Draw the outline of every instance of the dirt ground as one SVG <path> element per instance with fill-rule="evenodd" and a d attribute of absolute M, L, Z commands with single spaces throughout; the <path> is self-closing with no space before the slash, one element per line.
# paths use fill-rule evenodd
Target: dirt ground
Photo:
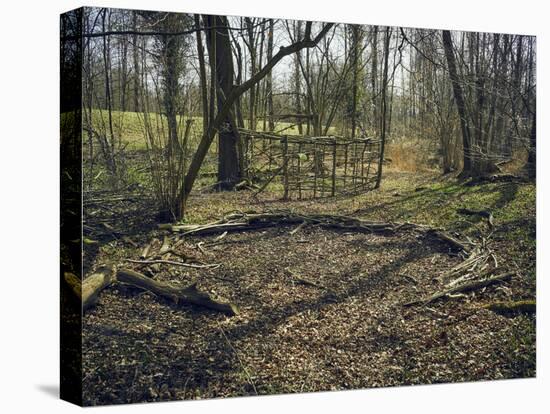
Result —
<path fill-rule="evenodd" d="M 153 272 L 155 279 L 185 285 L 196 281 L 199 288 L 237 304 L 241 313 L 232 317 L 194 306 L 178 306 L 141 290 L 116 284 L 102 292 L 98 305 L 85 314 L 83 321 L 84 404 L 89 405 L 182 399 L 196 399 L 289 393 L 526 377 L 535 376 L 535 315 L 501 316 L 481 306 L 499 300 L 533 298 L 535 281 L 523 274 L 512 281 L 426 305 L 403 307 L 404 302 L 439 291 L 444 285 L 439 277 L 461 261 L 447 246 L 408 230 L 388 235 L 338 231 L 307 225 L 292 234 L 289 226 L 229 234 L 219 241 L 217 235 L 185 237 L 178 249 L 206 263 L 220 263 L 216 269 L 193 269 L 164 265 Z M 117 263 L 147 274 L 146 266 L 122 262 L 124 258 L 138 259 L 140 250 L 155 237 L 161 240 L 164 234 L 155 228 L 153 215 L 144 197 L 114 201 L 108 210 L 92 207 L 85 223 L 94 230 L 103 222 L 112 223 L 89 236 L 96 238 L 86 246 L 85 268 L 89 271 L 101 263 Z M 239 193 L 198 195 L 189 206 L 198 221 L 206 222 L 232 209 L 292 208 L 300 211 L 321 210 L 371 217 L 368 209 L 379 208 L 378 216 L 391 215 L 389 204 L 401 196 L 415 196 L 415 189 L 425 177 L 405 178 L 414 181 L 402 184 L 406 190 L 390 183 L 377 197 L 324 202 L 281 203 L 264 199 L 252 206 L 250 194 Z M 517 246 L 498 233 L 511 231 L 509 227 L 495 230 L 494 249 L 503 257 L 504 267 L 531 262 L 535 253 L 513 260 Z M 128 220 L 121 226 L 117 210 Z M 180 236 L 169 235 L 172 243 Z"/>

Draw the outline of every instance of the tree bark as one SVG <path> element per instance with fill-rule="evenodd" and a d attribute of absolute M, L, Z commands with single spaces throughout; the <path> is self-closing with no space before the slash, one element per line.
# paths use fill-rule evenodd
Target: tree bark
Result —
<path fill-rule="evenodd" d="M 380 130 L 380 157 L 375 188 L 379 188 L 381 183 L 385 148 L 386 137 L 387 115 L 387 96 L 388 76 L 389 46 L 391 34 L 390 28 L 387 26 L 384 41 L 384 53 L 383 74 L 381 90 L 381 107 Z"/>
<path fill-rule="evenodd" d="M 238 143 L 239 139 L 232 113 L 233 102 L 228 103 L 227 98 L 232 94 L 234 73 L 233 62 L 227 19 L 225 16 L 204 16 L 205 26 L 210 27 L 216 27 L 214 36 L 207 31 L 207 41 L 209 45 L 210 62 L 216 62 L 215 66 L 210 69 L 215 71 L 218 89 L 217 100 L 217 116 L 223 118 L 214 126 L 218 128 L 219 149 L 218 160 L 218 180 L 220 190 L 231 190 L 243 178 L 239 160 Z M 225 114 L 223 109 L 227 103 L 228 108 Z"/>
<path fill-rule="evenodd" d="M 449 31 L 445 30 L 442 32 L 443 42 L 447 63 L 449 71 L 449 75 L 452 83 L 455 101 L 458 110 L 463 141 L 463 175 L 469 175 L 471 172 L 471 167 L 470 130 L 466 116 L 466 114 L 463 91 L 459 81 L 454 53 L 452 43 L 451 35 Z"/>
<path fill-rule="evenodd" d="M 357 114 L 359 86 L 360 80 L 360 68 L 361 58 L 360 54 L 362 49 L 362 34 L 360 26 L 356 25 L 352 25 L 351 29 L 352 31 L 352 44 L 351 48 L 352 58 L 352 67 L 351 110 L 351 138 L 354 139 L 356 135 L 357 121 Z"/>
<path fill-rule="evenodd" d="M 134 112 L 140 112 L 139 102 L 140 80 L 139 54 L 138 45 L 138 37 L 135 33 L 132 38 L 133 46 L 132 45 L 133 63 L 134 70 L 133 79 L 133 87 L 134 91 L 133 98 L 133 108 Z M 133 30 L 136 31 L 137 29 L 137 17 L 138 13 L 134 9 L 133 14 Z"/>
<path fill-rule="evenodd" d="M 114 271 L 113 267 L 103 266 L 93 274 L 85 279 L 81 284 L 81 297 L 83 310 L 85 310 L 96 304 L 100 292 L 111 284 L 114 280 Z"/>
<path fill-rule="evenodd" d="M 273 132 L 275 130 L 275 126 L 273 118 L 274 113 L 273 102 L 272 72 L 270 71 L 266 76 L 266 92 L 267 106 L 268 124 L 268 128 L 269 132 Z M 273 45 L 274 27 L 274 23 L 273 19 L 269 19 L 269 23 L 267 49 L 267 61 L 271 61 L 273 54 Z"/>
<path fill-rule="evenodd" d="M 204 52 L 204 49 L 202 39 L 202 35 L 200 29 L 200 18 L 198 14 L 195 14 L 194 17 L 195 26 L 197 30 L 196 35 L 197 49 L 199 64 L 199 77 L 201 93 L 201 97 L 203 117 L 203 133 L 208 130 L 209 120 L 208 93 L 206 71 Z"/>
<path fill-rule="evenodd" d="M 536 178 L 536 108 L 532 115 L 532 121 L 530 135 L 530 145 L 528 158 L 527 163 L 527 171 L 530 178 Z"/>
<path fill-rule="evenodd" d="M 213 297 L 209 294 L 198 290 L 195 283 L 184 287 L 176 286 L 172 284 L 165 282 L 156 281 L 130 269 L 119 269 L 115 275 L 113 267 L 103 266 L 95 273 L 88 277 L 81 283 L 79 279 L 74 275 L 70 273 L 65 273 L 65 280 L 77 298 L 82 301 L 83 310 L 87 310 L 96 304 L 100 293 L 107 287 L 116 282 L 123 283 L 149 291 L 158 296 L 166 298 L 173 301 L 177 304 L 191 304 L 208 308 L 231 315 L 238 315 L 238 308 L 234 305 L 230 303 Z"/>
<path fill-rule="evenodd" d="M 156 281 L 130 269 L 120 269 L 117 273 L 117 281 L 144 289 L 153 293 L 158 296 L 164 297 L 173 301 L 177 304 L 185 304 L 187 303 L 204 307 L 225 313 L 229 315 L 237 315 L 238 311 L 237 307 L 231 303 L 215 299 L 207 293 L 198 290 L 195 283 L 185 287 L 180 287 L 164 282 Z"/>

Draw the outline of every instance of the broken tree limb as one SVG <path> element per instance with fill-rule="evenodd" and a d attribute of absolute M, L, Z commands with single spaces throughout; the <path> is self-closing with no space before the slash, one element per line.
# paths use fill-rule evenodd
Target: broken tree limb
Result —
<path fill-rule="evenodd" d="M 110 266 L 102 266 L 97 269 L 95 273 L 85 279 L 82 283 L 82 303 L 83 311 L 94 305 L 97 301 L 99 293 L 108 286 L 115 281 L 114 268 Z"/>
<path fill-rule="evenodd" d="M 522 300 L 520 301 L 497 302 L 483 306 L 483 308 L 488 309 L 496 313 L 504 315 L 509 315 L 513 314 L 522 313 L 531 314 L 536 313 L 536 300 Z"/>
<path fill-rule="evenodd" d="M 291 277 L 295 279 L 295 283 L 318 288 L 322 289 L 326 289 L 326 287 L 320 284 L 302 277 L 289 269 L 285 269 Z"/>
<path fill-rule="evenodd" d="M 461 251 L 470 252 L 470 247 L 466 243 L 462 242 L 446 233 L 440 230 L 434 229 L 428 229 L 427 233 L 437 238 L 451 246 L 454 250 Z"/>
<path fill-rule="evenodd" d="M 497 283 L 510 279 L 515 273 L 513 272 L 509 272 L 494 276 L 481 280 L 476 280 L 453 287 L 436 293 L 425 299 L 420 299 L 405 303 L 403 306 L 410 306 L 422 303 L 425 305 L 429 303 L 433 302 L 446 296 L 464 292 L 478 289 Z"/>
<path fill-rule="evenodd" d="M 472 179 L 464 184 L 467 186 L 474 186 L 483 184 L 488 183 L 516 182 L 525 182 L 527 181 L 525 177 L 515 175 L 511 174 L 496 174 L 492 175 L 484 175 L 477 177 L 472 178 Z"/>
<path fill-rule="evenodd" d="M 150 249 L 151 249 L 151 242 L 144 247 L 144 248 L 141 253 L 140 258 L 145 259 L 148 257 Z"/>
<path fill-rule="evenodd" d="M 284 166 L 282 166 L 278 168 L 270 177 L 253 195 L 255 197 L 265 190 L 272 180 L 282 171 Z"/>
<path fill-rule="evenodd" d="M 491 212 L 487 210 L 473 210 L 465 208 L 461 208 L 456 211 L 460 214 L 472 216 L 473 215 L 477 215 L 488 219 L 488 223 L 491 228 L 493 227 L 493 220 L 494 220 L 493 216 Z"/>
<path fill-rule="evenodd" d="M 326 214 L 304 215 L 283 211 L 281 212 L 255 213 L 236 213 L 228 215 L 222 220 L 204 225 L 162 225 L 162 229 L 168 229 L 174 232 L 178 232 L 184 235 L 193 234 L 208 234 L 226 231 L 230 232 L 251 230 L 272 227 L 278 227 L 282 225 L 298 225 L 304 222 L 330 228 L 368 232 L 385 233 L 389 232 L 393 233 L 396 227 L 393 223 L 379 222 L 373 222 L 347 216 L 331 215 Z"/>
<path fill-rule="evenodd" d="M 171 224 L 161 224 L 158 228 L 186 235 L 192 234 L 201 235 L 242 231 L 248 231 L 265 228 L 298 225 L 298 230 L 303 223 L 333 229 L 358 232 L 385 234 L 394 234 L 399 231 L 410 230 L 426 234 L 450 246 L 452 251 L 470 254 L 474 243 L 470 242 L 463 242 L 451 236 L 441 229 L 408 222 L 398 223 L 369 221 L 350 216 L 327 214 L 300 214 L 284 210 L 277 210 L 262 213 L 250 212 L 238 212 L 225 215 L 222 219 L 206 224 L 187 224 L 183 225 Z"/>
<path fill-rule="evenodd" d="M 119 269 L 117 273 L 117 280 L 122 283 L 128 284 L 151 292 L 158 296 L 164 297 L 174 301 L 177 304 L 188 303 L 219 311 L 231 315 L 238 315 L 238 310 L 236 306 L 228 302 L 213 298 L 210 294 L 199 291 L 194 283 L 186 287 L 178 287 L 166 282 L 155 281 L 139 273 L 129 269 Z"/>
<path fill-rule="evenodd" d="M 167 253 L 168 253 L 170 249 L 170 245 L 169 240 L 167 236 L 165 236 L 163 240 L 163 242 L 159 251 L 159 255 L 162 256 Z"/>
<path fill-rule="evenodd" d="M 66 283 L 75 296 L 80 302 L 81 298 L 82 284 L 80 279 L 74 274 L 69 272 L 65 272 L 64 275 L 64 279 Z"/>
<path fill-rule="evenodd" d="M 142 260 L 128 259 L 124 259 L 124 261 L 132 263 L 147 265 L 156 264 L 166 264 L 170 265 L 186 267 L 199 269 L 212 268 L 216 268 L 222 266 L 219 264 L 198 264 L 200 265 L 195 264 L 180 262 L 168 260 L 160 260 L 162 259 L 154 260 Z"/>
<path fill-rule="evenodd" d="M 295 228 L 289 232 L 290 235 L 294 235 L 295 234 L 303 228 L 307 223 L 308 222 L 304 221 Z"/>

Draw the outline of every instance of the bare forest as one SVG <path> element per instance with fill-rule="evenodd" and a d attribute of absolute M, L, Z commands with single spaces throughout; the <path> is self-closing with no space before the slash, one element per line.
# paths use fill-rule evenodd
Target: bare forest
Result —
<path fill-rule="evenodd" d="M 74 57 L 74 44 L 80 46 L 83 222 L 83 282 L 65 262 L 65 281 L 83 300 L 83 396 L 86 405 L 320 391 L 536 376 L 535 312 L 536 40 L 534 36 L 319 22 L 97 8 L 84 8 L 81 13 L 61 18 L 61 72 Z M 75 123 L 68 112 L 61 115 L 62 126 Z"/>

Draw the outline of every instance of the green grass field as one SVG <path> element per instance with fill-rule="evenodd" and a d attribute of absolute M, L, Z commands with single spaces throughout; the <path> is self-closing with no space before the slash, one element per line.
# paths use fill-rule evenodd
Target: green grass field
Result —
<path fill-rule="evenodd" d="M 113 111 L 112 113 L 115 135 L 120 138 L 121 142 L 127 145 L 127 150 L 141 150 L 146 148 L 146 138 L 142 113 L 134 112 Z M 193 119 L 190 147 L 196 147 L 202 135 L 202 117 L 180 117 L 179 121 L 183 128 L 187 119 Z M 107 111 L 98 109 L 92 110 L 92 121 L 95 128 L 100 129 L 107 123 Z M 298 135 L 299 131 L 297 126 L 288 122 L 277 122 L 275 125 L 275 131 L 284 130 L 281 134 L 290 135 Z M 151 113 L 149 118 L 154 122 L 159 122 L 159 128 L 167 129 L 166 118 L 157 114 Z M 258 129 L 262 130 L 262 123 L 258 121 Z M 331 128 L 331 133 L 336 133 L 336 128 Z"/>

